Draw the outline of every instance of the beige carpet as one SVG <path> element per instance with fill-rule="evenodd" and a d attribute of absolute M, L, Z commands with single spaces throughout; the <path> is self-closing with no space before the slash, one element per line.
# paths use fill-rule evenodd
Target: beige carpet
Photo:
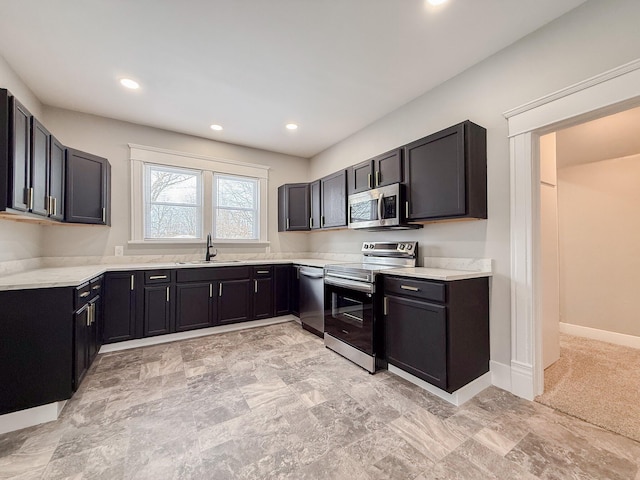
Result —
<path fill-rule="evenodd" d="M 545 386 L 543 395 L 536 397 L 536 401 L 573 416 L 636 440 L 640 442 L 640 350 L 589 339 L 560 334 L 560 359 L 545 370 Z"/>

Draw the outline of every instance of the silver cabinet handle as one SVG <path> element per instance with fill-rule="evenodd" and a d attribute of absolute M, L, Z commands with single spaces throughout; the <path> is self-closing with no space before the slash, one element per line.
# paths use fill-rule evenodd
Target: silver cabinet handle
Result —
<path fill-rule="evenodd" d="M 99 285 L 94 285 L 92 288 L 92 290 L 98 290 L 102 287 Z"/>
<path fill-rule="evenodd" d="M 288 217 L 286 220 L 286 229 L 288 230 L 290 227 L 290 220 Z"/>
<path fill-rule="evenodd" d="M 405 204 L 405 218 L 408 219 L 409 217 L 409 201 L 406 201 Z"/>
<path fill-rule="evenodd" d="M 53 211 L 52 202 L 53 197 L 49 196 L 47 196 L 47 205 L 46 212 L 48 216 L 51 216 Z"/>
<path fill-rule="evenodd" d="M 404 290 L 407 290 L 416 292 L 420 290 L 419 288 L 411 286 L 403 285 L 401 285 L 400 288 Z"/>
<path fill-rule="evenodd" d="M 219 297 L 222 297 L 223 289 L 223 284 L 224 283 L 220 282 L 219 287 L 219 293 L 218 291 Z"/>
<path fill-rule="evenodd" d="M 133 275 L 131 275 L 131 279 L 130 288 L 132 290 L 134 290 L 135 278 L 135 276 Z"/>
<path fill-rule="evenodd" d="M 88 328 L 91 324 L 91 305 L 87 305 L 86 310 L 86 325 Z"/>
<path fill-rule="evenodd" d="M 51 197 L 53 203 L 52 212 L 53 210 L 52 215 L 55 216 L 57 215 L 57 198 L 55 197 Z"/>
<path fill-rule="evenodd" d="M 170 300 L 170 288 L 168 285 L 166 288 L 166 301 L 169 302 Z"/>
<path fill-rule="evenodd" d="M 254 280 L 254 293 L 258 293 L 258 281 L 256 280 Z"/>
<path fill-rule="evenodd" d="M 309 222 L 309 228 L 313 228 L 313 219 L 314 218 L 310 217 Z"/>
<path fill-rule="evenodd" d="M 79 295 L 81 296 L 79 297 L 84 298 L 90 295 L 90 292 L 84 292 Z"/>
<path fill-rule="evenodd" d="M 383 299 L 383 315 L 388 315 L 388 297 L 385 296 Z"/>
<path fill-rule="evenodd" d="M 268 270 L 259 270 L 255 273 L 260 274 L 267 274 L 271 272 Z"/>
<path fill-rule="evenodd" d="M 379 186 L 381 182 L 381 174 L 379 170 L 377 171 L 376 172 L 376 186 Z"/>
<path fill-rule="evenodd" d="M 213 294 L 213 286 L 211 283 L 209 286 L 209 297 L 212 298 Z"/>
<path fill-rule="evenodd" d="M 166 279 L 167 277 L 167 275 L 154 275 L 149 277 L 150 280 Z"/>
<path fill-rule="evenodd" d="M 106 224 L 106 208 L 103 207 L 102 210 L 102 222 Z"/>
<path fill-rule="evenodd" d="M 372 189 L 372 175 L 370 172 L 368 175 L 368 188 Z"/>

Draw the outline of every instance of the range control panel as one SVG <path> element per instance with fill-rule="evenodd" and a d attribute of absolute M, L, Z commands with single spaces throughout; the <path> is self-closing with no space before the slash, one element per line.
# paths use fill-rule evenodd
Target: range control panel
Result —
<path fill-rule="evenodd" d="M 417 242 L 364 242 L 361 251 L 365 254 L 375 256 L 411 256 L 415 257 L 417 254 Z"/>

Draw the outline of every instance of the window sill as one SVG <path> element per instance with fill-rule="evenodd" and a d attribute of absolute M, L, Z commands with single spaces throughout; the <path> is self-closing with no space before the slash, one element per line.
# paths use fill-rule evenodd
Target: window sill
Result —
<path fill-rule="evenodd" d="M 192 246 L 196 245 L 201 246 L 206 246 L 206 240 L 200 239 L 169 239 L 167 240 L 129 240 L 126 244 L 137 246 L 169 246 L 173 245 L 178 246 Z M 213 247 L 244 247 L 248 248 L 263 247 L 271 246 L 269 241 L 213 241 Z"/>

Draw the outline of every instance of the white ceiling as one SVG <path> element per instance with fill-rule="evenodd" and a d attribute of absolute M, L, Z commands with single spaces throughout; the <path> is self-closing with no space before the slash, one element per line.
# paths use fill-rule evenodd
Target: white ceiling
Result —
<path fill-rule="evenodd" d="M 557 169 L 559 169 L 586 163 L 619 158 L 640 154 L 640 106 L 616 114 L 603 117 L 568 128 L 556 132 Z"/>
<path fill-rule="evenodd" d="M 423 0 L 24 0 L 2 2 L 0 21 L 0 53 L 44 104 L 309 158 L 584 2 L 580 0 L 451 0 L 443 6 L 433 8 Z M 137 91 L 127 91 L 116 82 L 123 77 L 134 78 L 143 86 Z M 295 133 L 284 129 L 288 121 L 301 125 Z M 209 130 L 211 123 L 223 124 L 223 132 Z"/>

